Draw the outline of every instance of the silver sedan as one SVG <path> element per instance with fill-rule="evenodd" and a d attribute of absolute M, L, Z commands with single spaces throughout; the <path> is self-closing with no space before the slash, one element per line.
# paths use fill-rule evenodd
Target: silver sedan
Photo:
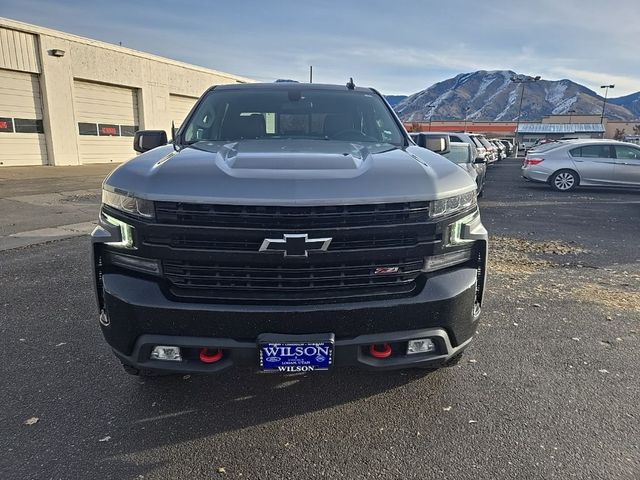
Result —
<path fill-rule="evenodd" d="M 567 142 L 558 142 L 554 144 L 547 144 L 544 149 L 529 152 L 524 160 L 522 168 L 522 176 L 528 180 L 547 183 L 553 188 L 559 191 L 569 191 L 578 186 L 593 186 L 640 187 L 640 147 L 634 144 L 610 140 L 576 140 Z"/>

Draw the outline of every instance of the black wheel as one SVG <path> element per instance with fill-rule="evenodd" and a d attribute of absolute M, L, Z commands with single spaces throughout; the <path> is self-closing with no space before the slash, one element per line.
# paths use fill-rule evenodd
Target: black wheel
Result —
<path fill-rule="evenodd" d="M 122 366 L 125 372 L 131 375 L 138 376 L 140 375 L 140 370 L 130 365 L 123 363 L 122 362 Z"/>
<path fill-rule="evenodd" d="M 573 190 L 579 183 L 579 178 L 578 174 L 574 171 L 570 170 L 561 170 L 554 173 L 550 178 L 549 182 L 552 188 L 557 191 L 566 192 Z"/>
<path fill-rule="evenodd" d="M 121 362 L 123 368 L 125 372 L 129 374 L 134 376 L 149 377 L 155 377 L 162 375 L 152 370 L 144 369 L 139 369 L 123 362 Z"/>
<path fill-rule="evenodd" d="M 447 367 L 452 367 L 458 364 L 461 360 L 464 352 L 459 352 L 448 360 L 444 366 Z"/>

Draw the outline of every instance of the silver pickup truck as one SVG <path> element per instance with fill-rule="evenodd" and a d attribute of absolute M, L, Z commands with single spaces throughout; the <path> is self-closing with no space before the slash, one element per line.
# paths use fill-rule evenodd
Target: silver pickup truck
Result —
<path fill-rule="evenodd" d="M 477 208 L 474 182 L 461 168 L 442 157 L 415 145 L 383 97 L 374 89 L 331 85 L 283 83 L 215 86 L 204 93 L 169 144 L 165 131 L 138 131 L 133 142 L 140 155 L 115 169 L 104 182 L 99 224 L 91 236 L 100 327 L 106 339 L 128 373 L 143 375 L 162 373 L 212 373 L 238 364 L 278 372 L 318 371 L 348 364 L 375 369 L 415 367 L 435 368 L 455 364 L 475 333 L 483 299 L 487 257 L 487 236 Z"/>

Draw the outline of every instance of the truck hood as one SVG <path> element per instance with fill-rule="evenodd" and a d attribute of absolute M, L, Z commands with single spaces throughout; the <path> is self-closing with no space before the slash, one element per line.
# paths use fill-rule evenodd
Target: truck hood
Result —
<path fill-rule="evenodd" d="M 202 142 L 179 150 L 172 145 L 156 148 L 121 165 L 108 176 L 103 187 L 110 190 L 122 190 L 138 197 L 152 200 L 206 203 L 268 205 L 315 205 L 385 203 L 432 200 L 468 192 L 475 189 L 475 184 L 463 170 L 439 155 L 418 146 L 398 147 L 392 145 L 316 140 L 269 139 L 234 142 Z"/>

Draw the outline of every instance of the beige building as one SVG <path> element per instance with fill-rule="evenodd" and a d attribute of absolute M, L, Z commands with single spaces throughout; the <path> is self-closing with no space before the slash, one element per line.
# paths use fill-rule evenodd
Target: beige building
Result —
<path fill-rule="evenodd" d="M 640 119 L 631 122 L 609 119 L 605 117 L 602 122 L 604 129 L 604 138 L 613 139 L 616 135 L 617 131 L 623 132 L 623 135 L 640 135 Z M 593 124 L 600 123 L 600 115 L 574 115 L 564 114 L 562 115 L 552 115 L 546 116 L 542 119 L 542 123 L 551 123 L 555 124 L 562 123 L 587 124 Z M 638 128 L 638 133 L 633 129 Z"/>
<path fill-rule="evenodd" d="M 211 85 L 252 82 L 246 78 L 179 62 L 127 48 L 15 21 L 0 17 L 0 166 L 35 165 L 76 165 L 88 163 L 121 162 L 135 155 L 132 146 L 134 132 L 139 129 L 161 129 L 170 132 L 172 122 L 178 127 L 199 96 Z"/>

